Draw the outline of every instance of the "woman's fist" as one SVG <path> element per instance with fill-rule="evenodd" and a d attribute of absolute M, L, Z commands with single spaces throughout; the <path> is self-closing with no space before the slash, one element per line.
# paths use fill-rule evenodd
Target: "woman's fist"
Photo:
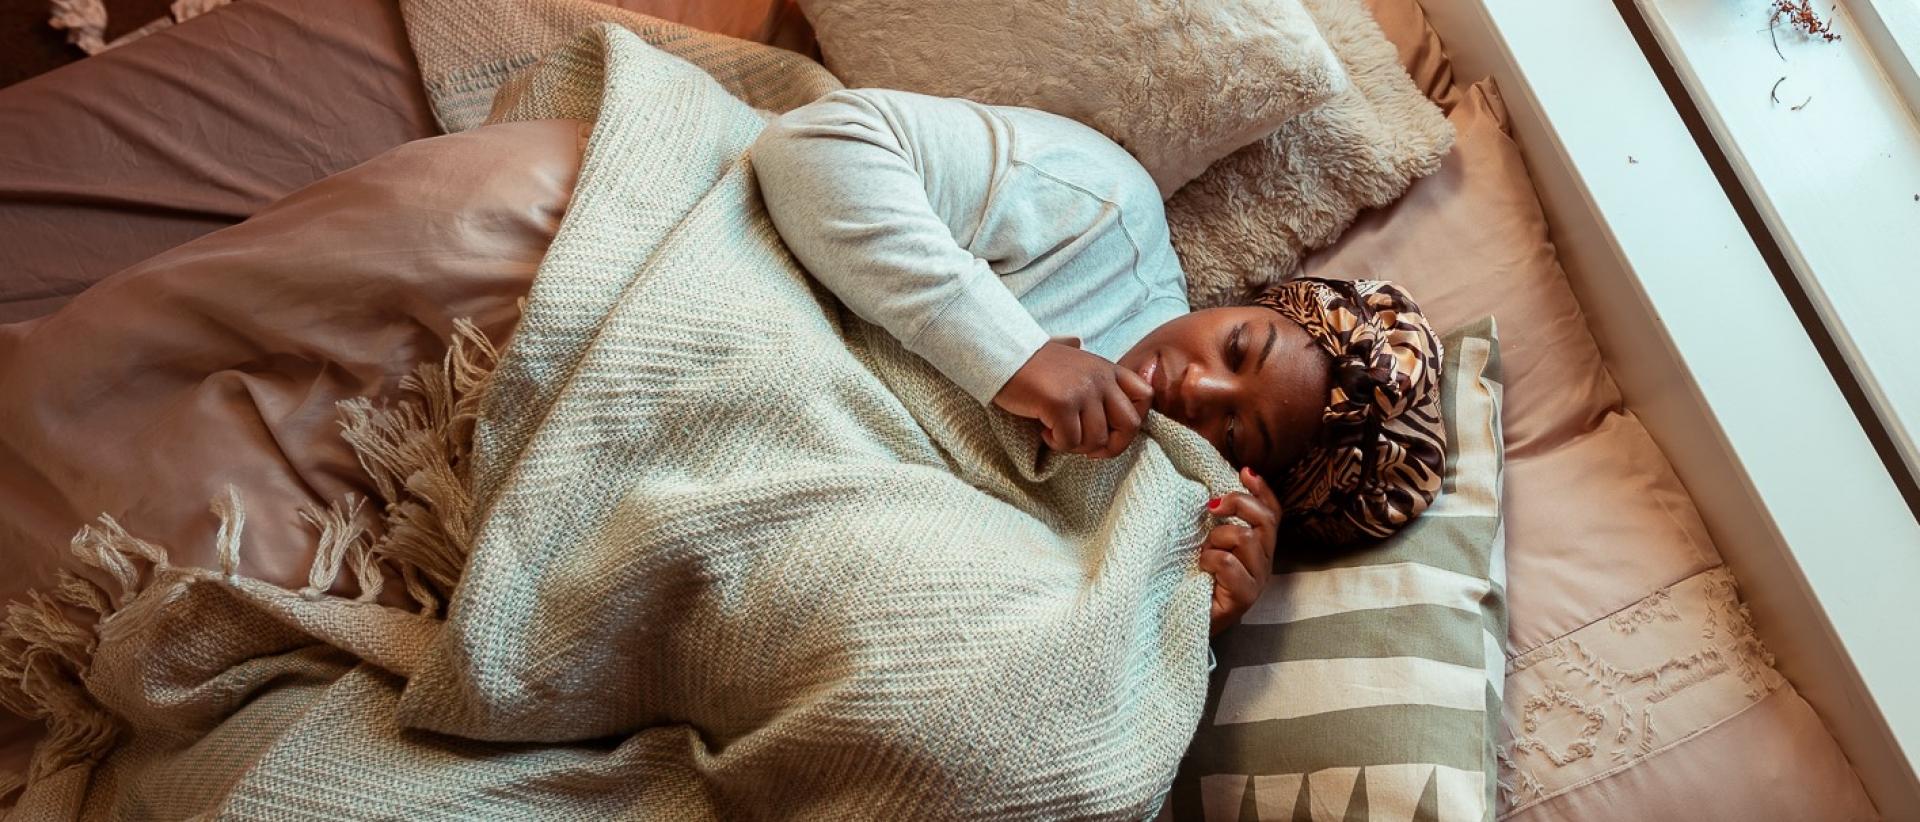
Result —
<path fill-rule="evenodd" d="M 1138 374 L 1077 347 L 1077 342 L 1048 341 L 1022 366 L 993 399 L 994 404 L 1014 415 L 1039 421 L 1044 427 L 1042 439 L 1051 449 L 1103 459 L 1122 453 L 1131 443 L 1151 402 L 1152 388 Z"/>
<path fill-rule="evenodd" d="M 1237 623 L 1258 598 L 1270 579 L 1281 506 L 1267 483 L 1250 469 L 1242 468 L 1241 479 L 1249 493 L 1231 493 L 1209 503 L 1209 513 L 1218 518 L 1237 517 L 1249 524 L 1245 525 L 1222 523 L 1211 529 L 1198 558 L 1199 567 L 1214 578 L 1215 584 L 1210 614 L 1210 631 L 1215 635 Z"/>

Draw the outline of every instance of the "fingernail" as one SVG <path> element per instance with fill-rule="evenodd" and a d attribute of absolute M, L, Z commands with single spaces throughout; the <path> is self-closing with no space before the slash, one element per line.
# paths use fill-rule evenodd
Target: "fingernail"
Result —
<path fill-rule="evenodd" d="M 1219 497 L 1211 500 L 1206 504 L 1209 510 L 1217 509 L 1221 503 Z"/>

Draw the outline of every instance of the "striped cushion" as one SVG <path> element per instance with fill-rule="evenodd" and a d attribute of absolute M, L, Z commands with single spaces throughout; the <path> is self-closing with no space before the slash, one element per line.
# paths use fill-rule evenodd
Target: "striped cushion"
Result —
<path fill-rule="evenodd" d="M 1493 819 L 1496 730 L 1501 708 L 1506 622 L 1502 536 L 1499 509 L 1502 460 L 1498 347 L 1491 318 L 1445 337 L 1443 405 L 1450 445 L 1442 495 L 1421 519 L 1377 546 L 1336 559 L 1283 568 L 1240 625 L 1219 636 L 1208 704 L 1162 817 L 1183 820 L 1407 820 L 1472 822 Z"/>

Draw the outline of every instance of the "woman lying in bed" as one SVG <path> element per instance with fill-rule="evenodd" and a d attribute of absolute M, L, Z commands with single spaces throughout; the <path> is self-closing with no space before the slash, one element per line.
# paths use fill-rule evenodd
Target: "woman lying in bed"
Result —
<path fill-rule="evenodd" d="M 1149 407 L 1200 433 L 1239 469 L 1248 493 L 1232 493 L 1208 503 L 1213 514 L 1245 521 L 1213 528 L 1198 563 L 1215 581 L 1210 623 L 1215 634 L 1240 619 L 1269 578 L 1279 532 L 1333 544 L 1388 535 L 1422 512 L 1439 492 L 1445 436 L 1437 413 L 1441 345 L 1410 296 L 1390 283 L 1300 279 L 1275 287 L 1251 305 L 1190 312 L 1156 186 L 1128 153 L 1092 129 L 1049 113 L 885 90 L 838 91 L 773 122 L 753 146 L 754 165 L 769 214 L 789 248 L 814 276 L 864 319 L 882 326 L 980 401 L 1042 424 L 1045 444 L 1056 450 L 1108 459 L 1128 449 Z"/>

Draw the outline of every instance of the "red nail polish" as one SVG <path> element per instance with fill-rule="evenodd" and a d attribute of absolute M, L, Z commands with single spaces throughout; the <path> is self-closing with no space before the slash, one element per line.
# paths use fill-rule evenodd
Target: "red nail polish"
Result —
<path fill-rule="evenodd" d="M 1210 510 L 1217 509 L 1221 503 L 1221 499 L 1216 498 L 1210 500 L 1207 505 Z"/>

